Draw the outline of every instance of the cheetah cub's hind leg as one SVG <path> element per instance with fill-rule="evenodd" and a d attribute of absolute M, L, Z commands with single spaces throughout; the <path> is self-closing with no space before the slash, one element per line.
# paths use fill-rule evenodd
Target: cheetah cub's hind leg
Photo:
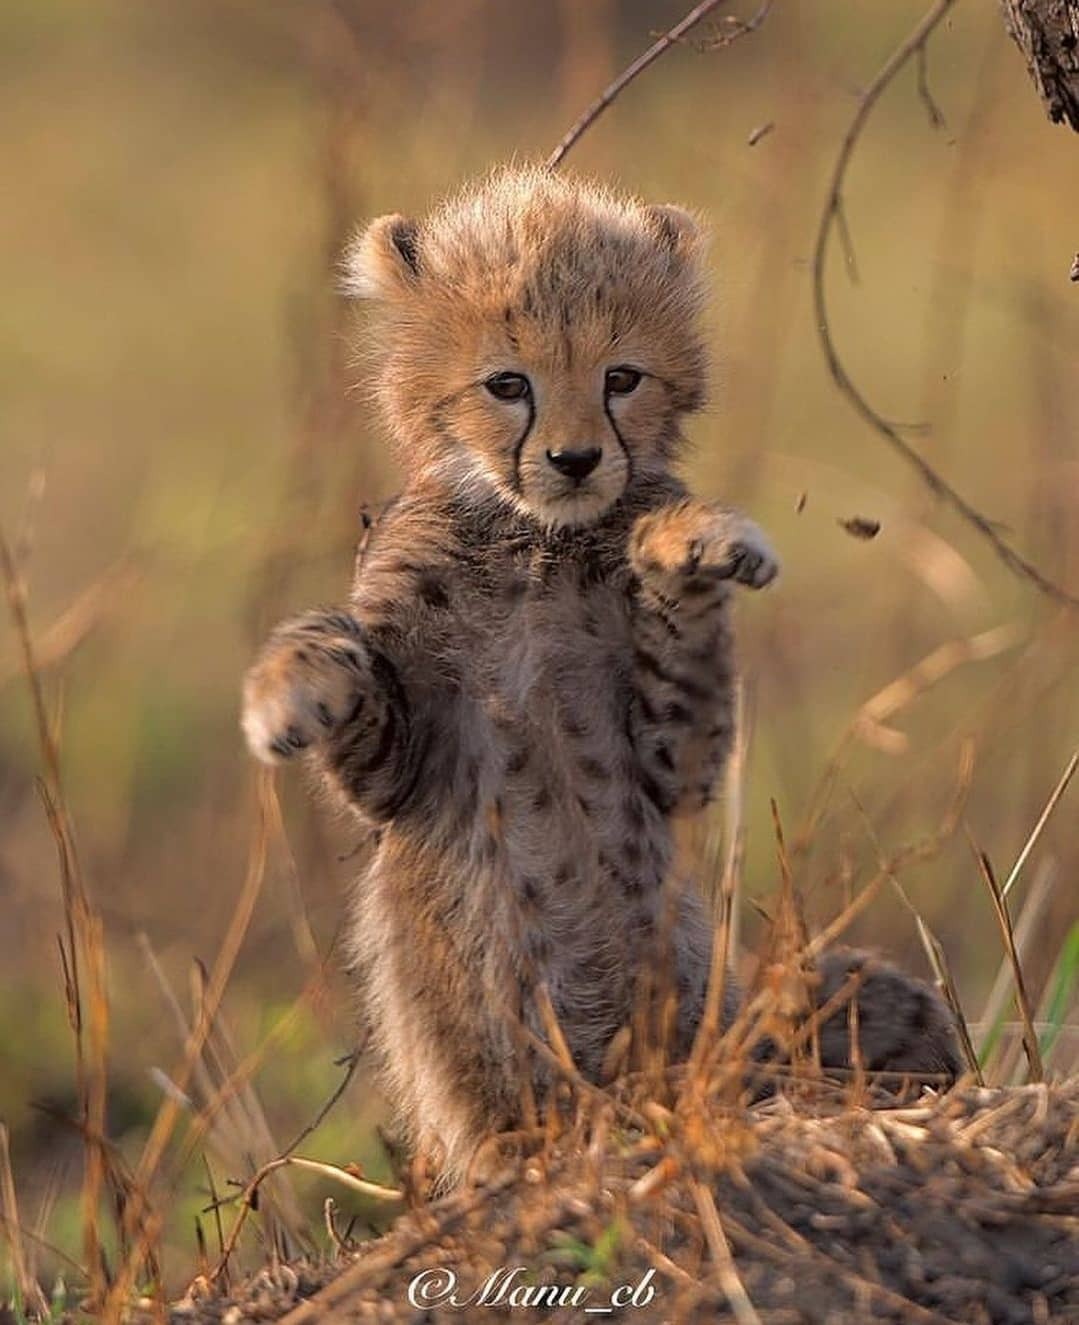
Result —
<path fill-rule="evenodd" d="M 244 681 L 242 726 L 251 750 L 262 761 L 273 764 L 325 742 L 359 717 L 375 690 L 373 662 L 359 623 L 345 613 L 312 611 L 277 626 Z"/>

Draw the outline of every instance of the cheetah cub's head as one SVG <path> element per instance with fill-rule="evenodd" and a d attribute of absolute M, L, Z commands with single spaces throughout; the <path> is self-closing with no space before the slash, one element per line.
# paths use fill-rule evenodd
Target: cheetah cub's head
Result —
<path fill-rule="evenodd" d="M 504 169 L 438 207 L 421 222 L 395 215 L 378 218 L 359 236 L 346 257 L 346 288 L 377 303 L 383 318 L 375 334 L 379 360 L 378 395 L 405 462 L 467 496 L 491 491 L 548 527 L 584 525 L 601 518 L 633 484 L 667 471 L 681 440 L 680 417 L 701 405 L 704 388 L 704 354 L 697 323 L 702 298 L 701 241 L 693 218 L 679 208 L 644 204 L 582 180 L 534 169 Z"/>

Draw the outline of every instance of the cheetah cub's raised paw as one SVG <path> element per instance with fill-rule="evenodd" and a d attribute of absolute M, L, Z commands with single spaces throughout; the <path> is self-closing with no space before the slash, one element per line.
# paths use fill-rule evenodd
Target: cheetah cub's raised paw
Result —
<path fill-rule="evenodd" d="M 675 598 L 679 584 L 695 581 L 701 584 L 731 580 L 756 590 L 767 586 L 778 574 L 779 562 L 764 532 L 756 523 L 738 512 L 690 499 L 643 516 L 635 525 L 631 541 L 630 555 L 635 571 L 645 580 L 660 581 Z"/>
<path fill-rule="evenodd" d="M 272 764 L 289 758 L 331 736 L 361 713 L 372 688 L 372 661 L 359 623 L 344 612 L 311 612 L 284 622 L 274 630 L 259 656 L 244 678 L 242 725 L 251 752 L 262 761 Z"/>

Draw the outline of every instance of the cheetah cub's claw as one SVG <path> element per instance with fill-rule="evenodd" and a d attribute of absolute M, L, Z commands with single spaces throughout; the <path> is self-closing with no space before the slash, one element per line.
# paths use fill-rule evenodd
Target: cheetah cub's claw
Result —
<path fill-rule="evenodd" d="M 253 755 L 272 765 L 325 740 L 361 713 L 372 686 L 372 664 L 361 626 L 352 617 L 340 612 L 310 612 L 277 626 L 243 681 L 242 727 Z"/>
<path fill-rule="evenodd" d="M 778 574 L 779 562 L 763 530 L 754 522 L 738 512 L 689 499 L 642 517 L 635 526 L 631 543 L 631 559 L 635 570 L 643 579 L 660 578 L 672 586 L 679 581 L 697 577 L 718 580 L 731 580 L 756 590 L 767 586 Z"/>

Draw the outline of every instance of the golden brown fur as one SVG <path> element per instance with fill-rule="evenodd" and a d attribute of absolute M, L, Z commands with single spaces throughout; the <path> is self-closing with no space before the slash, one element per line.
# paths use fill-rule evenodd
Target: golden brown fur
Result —
<path fill-rule="evenodd" d="M 739 513 L 691 497 L 674 474 L 684 419 L 704 398 L 704 354 L 697 323 L 702 298 L 701 241 L 692 217 L 677 208 L 649 206 L 585 182 L 532 170 L 503 170 L 416 223 L 395 215 L 372 223 L 347 258 L 348 288 L 375 303 L 378 395 L 407 477 L 405 489 L 374 528 L 358 565 L 348 612 L 312 612 L 278 628 L 245 681 L 244 726 L 254 753 L 273 760 L 305 750 L 354 811 L 381 829 L 377 853 L 356 894 L 351 946 L 384 1076 L 412 1141 L 433 1140 L 451 1177 L 461 1171 L 483 1131 L 513 1123 L 526 1077 L 543 1089 L 543 1070 L 521 1041 L 520 1023 L 538 1033 L 535 984 L 546 984 L 579 1069 L 596 1078 L 613 1036 L 630 1020 L 639 980 L 655 966 L 672 853 L 671 818 L 708 802 L 731 743 L 733 676 L 730 606 L 733 585 L 762 588 L 778 569 L 763 532 Z M 951 1070 L 956 1065 L 946 1015 L 925 987 L 896 976 L 916 1010 L 892 1025 L 872 1000 L 891 978 L 870 967 L 863 984 L 869 1065 Z M 680 1000 L 674 1047 L 684 1053 L 700 1017 L 713 928 L 699 893 L 688 887 L 675 899 L 671 978 Z"/>

